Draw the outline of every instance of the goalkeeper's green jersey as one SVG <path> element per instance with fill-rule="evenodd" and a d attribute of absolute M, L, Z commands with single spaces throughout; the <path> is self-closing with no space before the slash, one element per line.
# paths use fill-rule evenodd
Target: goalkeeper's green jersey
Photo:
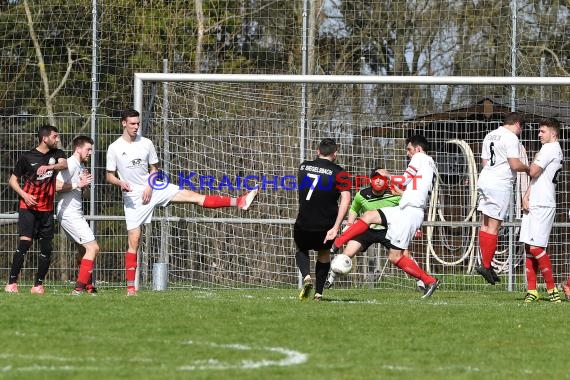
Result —
<path fill-rule="evenodd" d="M 376 210 L 385 207 L 395 206 L 399 204 L 401 196 L 392 194 L 388 191 L 382 194 L 378 195 L 374 193 L 371 187 L 369 187 L 357 192 L 353 200 L 349 212 L 357 215 L 358 216 L 362 215 L 365 211 Z M 384 227 L 378 224 L 372 224 L 369 228 L 376 229 L 383 229 Z"/>

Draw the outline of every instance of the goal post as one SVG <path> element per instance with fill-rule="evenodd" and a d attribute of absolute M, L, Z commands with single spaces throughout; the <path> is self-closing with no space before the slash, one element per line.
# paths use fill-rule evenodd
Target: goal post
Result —
<path fill-rule="evenodd" d="M 443 280 L 448 289 L 482 289 L 486 284 L 472 271 L 479 259 L 477 240 L 476 183 L 481 142 L 484 135 L 501 124 L 504 115 L 514 110 L 523 113 L 529 122 L 521 138 L 531 160 L 539 148 L 536 126 L 541 117 L 558 117 L 566 130 L 570 118 L 569 77 L 549 77 L 356 76 L 136 73 L 134 81 L 134 107 L 145 116 L 143 133 L 154 141 L 172 182 L 203 193 L 238 196 L 250 179 L 263 186 L 255 206 L 246 213 L 231 209 L 205 210 L 195 206 L 173 205 L 155 212 L 155 222 L 147 227 L 142 268 L 152 268 L 153 263 L 166 260 L 169 268 L 168 277 L 169 287 L 216 288 L 297 287 L 299 278 L 295 263 L 292 229 L 297 210 L 294 179 L 300 160 L 314 157 L 316 143 L 323 137 L 334 137 L 340 144 L 338 163 L 356 177 L 379 165 L 395 172 L 402 171 L 406 164 L 404 140 L 411 133 L 423 133 L 432 144 L 432 155 L 439 169 L 439 179 L 426 214 L 423 238 L 414 240 L 411 249 L 420 265 Z M 413 288 L 416 284 L 388 263 L 384 248 L 374 246 L 359 256 L 353 272 L 339 281 L 337 287 L 355 286 Z M 524 255 L 517 241 L 520 219 L 516 207 L 520 191 L 513 198 L 509 218 L 501 231 L 495 265 L 502 274 L 507 290 L 524 286 Z M 562 254 L 568 230 L 568 187 L 561 179 L 557 216 L 550 247 L 557 275 L 562 279 L 569 271 Z M 151 275 L 143 272 L 140 277 L 141 286 L 149 286 Z M 365 184 L 354 181 L 352 195 Z"/>

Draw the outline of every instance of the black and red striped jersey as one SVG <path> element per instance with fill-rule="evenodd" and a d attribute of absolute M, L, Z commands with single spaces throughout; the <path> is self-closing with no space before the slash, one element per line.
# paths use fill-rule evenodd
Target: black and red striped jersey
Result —
<path fill-rule="evenodd" d="M 34 196 L 38 202 L 36 206 L 30 207 L 26 205 L 22 198 L 20 199 L 19 208 L 32 209 L 38 211 L 54 211 L 54 205 L 56 172 L 49 171 L 40 176 L 36 174 L 39 166 L 56 164 L 60 158 L 66 158 L 65 153 L 60 149 L 50 149 L 45 155 L 35 148 L 22 154 L 18 160 L 12 173 L 19 178 L 21 187 L 23 191 Z"/>

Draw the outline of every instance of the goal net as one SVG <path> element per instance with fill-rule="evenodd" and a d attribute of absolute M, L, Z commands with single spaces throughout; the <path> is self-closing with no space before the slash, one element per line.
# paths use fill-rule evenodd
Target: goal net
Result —
<path fill-rule="evenodd" d="M 558 117 L 566 128 L 570 119 L 567 77 L 555 82 L 549 78 L 522 80 L 516 86 L 506 78 L 483 81 L 479 78 L 424 77 L 425 83 L 362 83 L 364 77 L 327 77 L 328 83 L 321 78 L 309 76 L 287 80 L 268 76 L 196 75 L 193 81 L 183 76 L 165 74 L 139 82 L 135 103 L 143 112 L 143 133 L 155 142 L 165 172 L 174 184 L 206 194 L 238 196 L 255 182 L 262 188 L 252 209 L 245 212 L 233 208 L 205 209 L 191 205 L 172 205 L 156 211 L 154 222 L 146 227 L 140 277 L 140 286 L 151 286 L 153 263 L 168 262 L 168 287 L 223 288 L 295 287 L 299 283 L 292 229 L 297 210 L 296 173 L 301 160 L 315 157 L 317 142 L 331 136 L 341 145 L 337 162 L 354 177 L 365 176 L 375 167 L 381 166 L 400 174 L 407 165 L 404 142 L 409 135 L 421 133 L 429 139 L 439 174 L 426 215 L 422 237 L 415 239 L 410 248 L 418 264 L 442 280 L 447 289 L 483 289 L 484 281 L 473 271 L 479 260 L 477 237 L 479 215 L 476 210 L 477 195 L 475 186 L 479 169 L 481 143 L 485 134 L 500 125 L 504 116 L 513 110 L 523 113 L 527 121 L 521 139 L 530 161 L 540 147 L 536 123 L 543 117 Z M 386 249 L 373 245 L 367 252 L 358 255 L 353 271 L 336 283 L 335 287 L 415 287 L 415 282 L 388 262 Z M 506 287 L 524 286 L 524 254 L 518 240 L 520 217 L 520 192 L 527 182 L 522 179 L 517 183 L 507 222 L 501 230 L 495 265 Z M 558 186 L 558 209 L 549 249 L 558 281 L 566 277 L 569 267 L 564 257 L 568 228 L 568 192 L 566 174 L 562 172 Z M 368 185 L 355 179 L 351 195 Z"/>

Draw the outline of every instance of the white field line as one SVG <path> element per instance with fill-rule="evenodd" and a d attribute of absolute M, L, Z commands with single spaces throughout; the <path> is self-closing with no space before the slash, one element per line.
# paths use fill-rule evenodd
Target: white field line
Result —
<path fill-rule="evenodd" d="M 254 369 L 271 366 L 289 366 L 301 364 L 307 361 L 308 355 L 300 352 L 280 347 L 256 347 L 239 344 L 222 344 L 208 343 L 209 346 L 224 349 L 243 351 L 252 351 L 250 350 L 261 351 L 276 352 L 284 355 L 284 358 L 279 360 L 243 360 L 240 362 L 231 364 L 217 361 L 216 359 L 212 359 L 197 361 L 192 364 L 178 367 L 178 370 L 185 371 L 212 369 L 222 370 L 229 369 Z M 197 343 L 189 340 L 186 344 L 192 345 Z"/>
<path fill-rule="evenodd" d="M 83 371 L 98 372 L 102 371 L 112 372 L 115 364 L 126 360 L 115 357 L 86 357 L 82 356 L 68 357 L 49 354 L 16 354 L 0 353 L 0 373 L 29 372 Z M 248 369 L 256 369 L 271 366 L 290 366 L 302 364 L 308 360 L 307 354 L 281 347 L 260 347 L 238 344 L 197 343 L 192 341 L 183 341 L 181 345 L 204 345 L 226 350 L 241 351 L 257 351 L 281 354 L 282 359 L 275 359 L 243 360 L 230 363 L 221 361 L 215 358 L 196 361 L 176 367 L 181 371 L 205 370 Z M 131 362 L 138 362 L 151 364 L 157 360 L 153 358 L 136 357 L 126 361 Z M 39 361 L 52 363 L 48 364 L 14 365 L 9 362 L 13 360 L 35 362 Z M 162 360 L 157 366 L 163 366 Z"/>

